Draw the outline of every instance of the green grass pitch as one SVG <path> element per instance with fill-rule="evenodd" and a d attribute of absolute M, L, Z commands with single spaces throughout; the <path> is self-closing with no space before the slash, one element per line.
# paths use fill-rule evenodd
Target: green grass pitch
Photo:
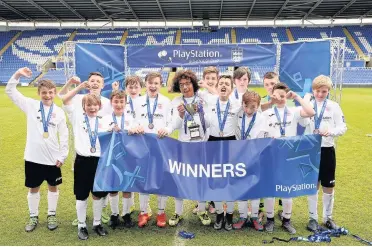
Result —
<path fill-rule="evenodd" d="M 195 202 L 185 200 L 184 211 L 185 220 L 177 227 L 156 228 L 154 215 L 149 226 L 143 229 L 136 228 L 121 230 L 109 230 L 109 235 L 103 238 L 95 235 L 91 229 L 92 209 L 91 198 L 88 205 L 88 228 L 90 235 L 88 242 L 79 241 L 77 237 L 77 228 L 71 225 L 72 220 L 76 218 L 75 203 L 73 192 L 73 174 L 71 168 L 72 161 L 71 154 L 62 169 L 63 177 L 63 183 L 60 187 L 60 196 L 57 212 L 59 227 L 56 231 L 50 232 L 46 227 L 47 205 L 47 187 L 45 183 L 41 186 L 41 198 L 39 219 L 40 223 L 34 232 L 26 233 L 23 228 L 28 219 L 27 189 L 24 185 L 24 163 L 23 156 L 26 134 L 26 117 L 9 99 L 4 92 L 5 87 L 0 87 L 0 115 L 1 119 L 0 138 L 0 245 L 262 245 L 262 240 L 268 240 L 272 237 L 289 238 L 290 236 L 281 229 L 277 219 L 274 234 L 255 232 L 252 228 L 228 232 L 224 230 L 216 231 L 211 227 L 202 226 L 196 216 L 191 213 Z M 337 166 L 334 217 L 339 226 L 345 226 L 349 231 L 372 241 L 372 178 L 371 174 L 372 164 L 372 138 L 365 135 L 372 132 L 372 89 L 356 88 L 348 88 L 343 90 L 342 101 L 341 105 L 344 112 L 348 130 L 345 136 L 339 139 L 337 143 Z M 309 232 L 305 228 L 308 221 L 307 197 L 294 198 L 293 215 L 293 223 L 297 230 L 297 236 L 308 236 Z M 361 245 L 350 236 L 343 236 L 339 238 L 333 238 L 331 245 Z M 182 240 L 177 235 L 179 229 L 194 232 L 197 236 L 192 240 Z M 27 96 L 37 98 L 36 88 L 20 88 L 21 92 Z M 174 211 L 174 199 L 168 198 L 166 213 L 169 218 Z M 151 206 L 155 214 L 157 210 L 156 196 L 151 196 Z M 133 215 L 133 219 L 137 222 L 138 208 L 138 195 L 136 195 L 136 211 Z M 319 215 L 322 214 L 321 192 L 320 194 Z M 289 245 L 306 245 L 306 243 L 293 243 Z M 276 241 L 274 245 L 288 245 Z M 256 90 L 263 95 L 263 88 Z M 58 106 L 62 103 L 57 100 Z M 168 95 L 172 98 L 176 95 Z M 216 216 L 212 216 L 213 222 Z"/>

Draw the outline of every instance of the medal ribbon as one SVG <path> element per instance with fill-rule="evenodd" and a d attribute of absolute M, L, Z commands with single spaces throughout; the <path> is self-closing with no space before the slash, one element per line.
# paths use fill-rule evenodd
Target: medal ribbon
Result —
<path fill-rule="evenodd" d="M 42 121 L 43 127 L 44 132 L 47 133 L 48 131 L 48 125 L 52 115 L 54 103 L 51 104 L 53 105 L 51 105 L 47 116 L 47 120 L 45 120 L 45 115 L 44 106 L 40 100 L 40 108 Z"/>

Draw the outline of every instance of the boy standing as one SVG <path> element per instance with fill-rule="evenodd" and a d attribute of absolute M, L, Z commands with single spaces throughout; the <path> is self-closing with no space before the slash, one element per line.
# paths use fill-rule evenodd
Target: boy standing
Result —
<path fill-rule="evenodd" d="M 319 170 L 319 180 L 318 189 L 321 184 L 323 191 L 323 223 L 330 229 L 337 229 L 338 227 L 332 218 L 334 202 L 335 172 L 336 168 L 335 142 L 335 138 L 344 135 L 347 129 L 344 119 L 344 115 L 338 103 L 335 102 L 327 98 L 332 87 L 332 81 L 328 76 L 320 75 L 313 80 L 312 88 L 314 97 L 311 103 L 314 107 L 315 113 L 305 131 L 308 134 L 314 133 L 322 136 L 320 165 Z M 308 200 L 310 219 L 307 229 L 311 231 L 315 231 L 319 229 L 318 220 L 317 204 L 318 200 L 318 192 L 314 195 L 308 196 Z"/>
<path fill-rule="evenodd" d="M 134 108 L 135 110 L 135 124 L 137 124 L 133 131 L 134 133 L 139 134 L 150 133 L 157 134 L 160 139 L 172 133 L 171 118 L 171 104 L 169 99 L 159 93 L 162 83 L 162 77 L 160 73 L 156 72 L 151 72 L 145 77 L 147 93 L 136 100 Z M 149 194 L 140 193 L 140 209 L 141 211 L 138 218 L 138 226 L 143 227 L 147 224 L 150 218 L 148 212 Z M 157 227 L 166 227 L 166 218 L 165 211 L 167 196 L 158 195 L 158 204 Z"/>
<path fill-rule="evenodd" d="M 238 115 L 238 125 L 236 129 L 236 136 L 238 140 L 248 140 L 252 139 L 263 138 L 265 133 L 265 126 L 264 119 L 262 115 L 258 110 L 260 105 L 261 98 L 256 92 L 252 91 L 248 91 L 242 95 L 242 109 Z M 252 211 L 252 217 L 249 223 L 258 231 L 262 231 L 263 227 L 261 222 L 258 217 L 259 211 L 260 199 L 251 199 Z M 248 211 L 247 213 L 248 201 L 239 201 L 238 205 L 240 217 L 239 219 L 233 226 L 234 229 L 239 229 L 243 228 L 246 224 L 248 220 Z"/>
<path fill-rule="evenodd" d="M 295 136 L 297 135 L 297 124 L 300 123 L 304 126 L 306 126 L 307 122 L 304 118 L 308 118 L 314 116 L 315 113 L 311 105 L 289 89 L 287 85 L 283 83 L 278 83 L 274 85 L 272 93 L 272 102 L 277 105 L 265 111 L 263 114 L 265 118 L 266 127 L 269 137 L 277 138 Z M 292 212 L 292 205 L 293 203 L 292 198 L 282 198 L 283 206 L 283 222 L 282 227 L 291 234 L 295 234 L 296 230 L 292 225 L 290 220 Z M 265 225 L 265 230 L 271 233 L 274 229 L 274 210 L 275 198 L 267 198 L 264 200 L 267 217 L 267 221 Z M 295 100 L 299 102 L 301 106 L 299 107 L 287 107 L 287 99 Z"/>
<path fill-rule="evenodd" d="M 99 159 L 101 152 L 98 137 L 98 129 L 100 129 L 100 123 L 101 117 L 97 115 L 101 107 L 101 102 L 100 97 L 96 94 L 88 94 L 82 97 L 82 106 L 78 107 L 83 109 L 83 112 L 75 107 L 71 100 L 64 101 L 64 109 L 66 112 L 72 125 L 75 138 L 75 145 L 76 157 L 74 165 L 74 192 L 76 199 L 76 207 L 78 222 L 78 238 L 81 240 L 88 240 L 88 232 L 86 224 L 87 204 L 87 200 L 91 192 L 93 201 L 93 230 L 100 236 L 107 236 L 107 231 L 101 226 L 101 220 L 103 204 L 104 203 L 103 198 L 107 196 L 107 192 L 94 192 L 93 189 L 95 175 Z M 87 88 L 90 86 L 88 82 L 84 82 L 77 87 L 77 90 L 82 90 Z"/>
<path fill-rule="evenodd" d="M 48 222 L 47 226 L 49 230 L 55 230 L 58 226 L 56 216 L 56 212 L 59 193 L 57 186 L 62 183 L 61 167 L 68 155 L 68 132 L 65 115 L 62 109 L 55 105 L 53 101 L 56 94 L 56 86 L 51 80 L 43 80 L 38 83 L 38 93 L 41 100 L 35 100 L 24 96 L 15 88 L 21 77 L 31 77 L 32 73 L 29 68 L 20 68 L 12 77 L 9 81 L 5 90 L 10 99 L 27 115 L 27 133 L 26 146 L 24 155 L 25 163 L 25 185 L 30 189 L 27 196 L 30 215 L 29 223 L 25 227 L 26 232 L 32 232 L 36 227 L 38 222 L 40 195 L 40 186 L 45 179 L 48 184 Z"/>

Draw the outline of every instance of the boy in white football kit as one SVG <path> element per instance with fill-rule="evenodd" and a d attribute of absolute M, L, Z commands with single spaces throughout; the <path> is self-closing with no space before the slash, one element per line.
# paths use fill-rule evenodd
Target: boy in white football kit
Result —
<path fill-rule="evenodd" d="M 102 117 L 97 114 L 101 108 L 101 100 L 99 95 L 95 94 L 88 94 L 82 97 L 82 105 L 78 108 L 83 108 L 83 112 L 74 106 L 71 100 L 65 100 L 63 107 L 67 114 L 73 128 L 75 143 L 76 158 L 74 165 L 74 192 L 76 199 L 76 206 L 78 222 L 78 237 L 80 240 L 84 240 L 88 239 L 88 232 L 86 224 L 87 202 L 90 193 L 92 194 L 93 202 L 93 229 L 99 236 L 103 236 L 107 235 L 107 231 L 102 227 L 101 222 L 102 211 L 104 202 L 103 198 L 107 196 L 107 192 L 94 192 L 93 189 L 95 175 L 100 155 L 100 146 L 97 134 L 101 124 L 100 121 Z M 90 86 L 87 81 L 77 86 L 77 90 L 87 89 Z"/>
<path fill-rule="evenodd" d="M 242 97 L 242 109 L 238 115 L 238 124 L 236 130 L 236 134 L 237 140 L 249 140 L 254 139 L 261 138 L 265 137 L 265 125 L 264 118 L 258 110 L 260 106 L 261 97 L 256 92 L 252 91 L 246 91 Z M 261 222 L 258 218 L 259 209 L 260 203 L 260 199 L 251 199 L 252 212 L 252 216 L 249 223 L 248 220 L 248 201 L 239 201 L 238 204 L 239 212 L 240 216 L 238 221 L 232 225 L 234 229 L 240 229 L 246 226 L 247 222 L 258 231 L 262 231 L 263 227 Z"/>
<path fill-rule="evenodd" d="M 198 97 L 200 97 L 202 101 L 204 106 L 207 107 L 207 101 L 208 103 L 210 98 L 214 98 L 217 94 L 218 95 L 216 87 L 218 81 L 219 75 L 219 71 L 216 67 L 212 66 L 209 66 L 204 68 L 203 73 L 203 79 L 198 82 L 199 88 L 197 92 Z M 209 225 L 209 220 L 204 213 L 205 212 L 205 208 L 199 208 L 199 206 L 201 206 L 205 207 L 206 203 L 202 202 L 198 202 L 193 210 L 193 214 L 198 214 L 200 219 L 206 224 Z M 213 201 L 211 201 L 208 206 L 208 209 L 211 214 L 215 214 L 215 206 Z M 207 128 L 206 136 L 209 136 L 208 132 L 209 130 Z M 201 217 L 205 218 L 204 221 Z M 201 90 L 204 89 L 206 90 Z"/>
<path fill-rule="evenodd" d="M 250 70 L 246 67 L 240 67 L 234 71 L 233 76 L 233 81 L 235 85 L 235 88 L 230 96 L 231 101 L 232 100 L 236 100 L 241 103 L 243 94 L 247 91 L 251 78 L 251 74 Z"/>
<path fill-rule="evenodd" d="M 31 77 L 32 73 L 29 68 L 21 68 L 10 79 L 6 86 L 5 92 L 9 97 L 27 116 L 27 130 L 26 145 L 24 154 L 25 164 L 25 186 L 29 188 L 28 196 L 27 196 L 30 218 L 28 223 L 25 228 L 26 232 L 32 232 L 36 227 L 38 222 L 40 195 L 40 186 L 45 179 L 48 184 L 48 209 L 47 226 L 49 230 L 55 230 L 58 226 L 56 216 L 56 212 L 59 193 L 57 186 L 62 183 L 61 167 L 68 155 L 68 132 L 65 115 L 62 109 L 54 104 L 53 100 L 56 94 L 56 86 L 51 80 L 41 80 L 38 84 L 38 94 L 41 100 L 37 100 L 23 96 L 16 87 L 21 77 Z"/>
<path fill-rule="evenodd" d="M 310 102 L 314 107 L 315 113 L 305 131 L 306 134 L 319 134 L 322 136 L 321 151 L 321 156 L 319 170 L 319 178 L 318 189 L 320 184 L 323 189 L 323 223 L 330 229 L 337 229 L 338 227 L 332 218 L 334 202 L 335 171 L 336 169 L 335 142 L 335 138 L 344 135 L 347 129 L 344 119 L 344 116 L 339 104 L 327 98 L 332 87 L 332 82 L 330 78 L 321 74 L 313 80 L 312 88 L 314 97 Z M 318 220 L 317 204 L 318 200 L 318 192 L 314 195 L 308 196 L 308 200 L 310 220 L 306 228 L 311 231 L 315 231 L 319 229 Z"/>
<path fill-rule="evenodd" d="M 112 115 L 107 115 L 103 117 L 101 121 L 103 127 L 98 131 L 114 131 L 119 132 L 123 130 L 130 130 L 133 126 L 132 127 L 133 122 L 132 113 L 125 113 L 126 108 L 127 96 L 124 91 L 114 90 L 110 96 L 110 100 L 113 110 Z M 114 229 L 119 226 L 120 222 L 119 217 L 119 196 L 118 192 L 109 192 L 110 201 L 110 205 L 112 213 L 110 219 L 110 226 Z M 130 228 L 134 226 L 130 215 L 131 199 L 131 192 L 122 192 L 123 198 L 123 211 L 122 215 L 123 221 L 125 227 Z M 130 131 L 127 133 L 130 134 Z"/>
<path fill-rule="evenodd" d="M 100 98 L 102 106 L 97 114 L 101 117 L 105 115 L 112 115 L 112 108 L 110 102 L 110 100 L 102 96 L 101 95 L 101 91 L 104 86 L 104 79 L 101 73 L 97 72 L 91 72 L 88 76 L 88 80 L 85 87 L 79 87 L 81 84 L 80 78 L 76 77 L 71 77 L 58 93 L 58 94 L 64 104 L 68 101 L 71 101 L 71 104 L 73 104 L 75 109 L 76 110 L 83 114 L 83 109 L 81 108 L 82 104 L 82 100 L 85 94 L 79 94 L 82 90 L 86 90 L 90 93 L 97 94 Z M 110 219 L 108 215 L 103 210 L 102 217 L 102 222 L 107 223 Z M 103 207 L 106 208 L 108 202 L 108 198 L 105 198 Z M 74 226 L 78 224 L 78 220 L 76 218 L 71 225 L 75 225 Z M 76 87 L 70 90 L 73 85 L 76 85 Z"/>
<path fill-rule="evenodd" d="M 209 130 L 209 136 L 208 141 L 236 140 L 235 131 L 237 124 L 237 117 L 238 113 L 241 109 L 241 103 L 236 100 L 230 100 L 229 97 L 233 89 L 233 84 L 231 76 L 222 75 L 219 80 L 216 87 L 219 95 L 214 97 L 211 97 L 207 103 L 207 108 L 206 113 L 207 117 L 207 121 L 210 125 Z M 217 231 L 223 227 L 223 223 L 225 222 L 224 228 L 227 230 L 232 230 L 233 211 L 234 207 L 234 202 L 227 202 L 227 207 L 226 220 L 224 220 L 224 210 L 222 201 L 218 202 L 215 202 L 216 212 L 217 213 L 216 220 L 214 227 Z"/>
<path fill-rule="evenodd" d="M 289 90 L 288 86 L 283 83 L 278 83 L 274 85 L 272 95 L 272 102 L 277 105 L 267 110 L 263 113 L 265 120 L 268 137 L 279 138 L 284 137 L 297 136 L 297 127 L 298 123 L 306 127 L 307 121 L 303 119 L 314 116 L 315 112 L 310 104 L 295 93 Z M 295 234 L 296 230 L 292 225 L 290 220 L 292 212 L 292 205 L 293 203 L 292 198 L 282 198 L 283 206 L 283 222 L 282 227 L 291 234 Z M 274 210 L 275 198 L 266 198 L 264 201 L 267 217 L 267 221 L 265 225 L 265 230 L 268 232 L 273 232 L 274 228 Z M 287 99 L 297 100 L 302 105 L 299 107 L 287 107 L 286 105 Z"/>
<path fill-rule="evenodd" d="M 197 94 L 199 87 L 195 73 L 190 70 L 183 70 L 178 72 L 173 79 L 173 92 L 182 93 L 182 95 L 173 99 L 172 103 L 173 109 L 173 115 L 172 119 L 173 129 L 179 131 L 178 140 L 185 142 L 201 142 L 206 140 L 206 130 L 208 126 L 205 118 L 203 106 L 203 101 Z M 169 221 L 169 225 L 176 226 L 182 218 L 183 210 L 183 199 L 176 198 L 175 201 L 176 212 Z M 206 202 L 198 202 L 198 210 L 197 214 L 203 225 L 208 225 L 212 222 L 205 209 Z"/>
<path fill-rule="evenodd" d="M 172 133 L 171 104 L 169 99 L 159 93 L 160 88 L 162 84 L 162 78 L 160 73 L 156 72 L 151 72 L 145 77 L 147 94 L 140 97 L 134 102 L 135 115 L 135 125 L 138 125 L 133 130 L 134 133 L 139 134 L 150 133 L 157 134 L 160 139 Z M 148 211 L 149 194 L 140 193 L 140 209 L 141 211 L 138 218 L 138 226 L 143 227 L 147 224 L 150 218 Z M 165 211 L 167 196 L 158 195 L 158 204 L 157 227 L 166 227 L 166 218 Z"/>

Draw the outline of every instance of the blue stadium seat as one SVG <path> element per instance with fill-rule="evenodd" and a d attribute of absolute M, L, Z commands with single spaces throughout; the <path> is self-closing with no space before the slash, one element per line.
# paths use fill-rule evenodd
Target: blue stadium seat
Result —
<path fill-rule="evenodd" d="M 202 32 L 197 28 L 193 29 L 185 28 L 186 29 L 182 29 L 181 42 L 181 44 L 198 44 L 196 45 L 205 44 L 227 44 L 231 43 L 231 29 L 229 28 L 225 28 L 215 29 L 214 28 L 212 32 Z"/>
<path fill-rule="evenodd" d="M 29 67 L 33 72 L 33 77 L 29 79 L 23 79 L 22 82 L 30 82 L 41 72 L 37 72 L 37 67 L 42 65 L 51 57 L 57 55 L 63 44 L 63 42 L 67 40 L 73 30 L 43 29 L 37 29 L 39 30 L 23 31 L 21 35 L 3 55 L 3 59 L 0 63 L 0 81 L 4 83 L 4 77 L 6 82 L 12 74 L 20 67 Z"/>
<path fill-rule="evenodd" d="M 142 30 L 134 29 L 129 29 L 128 34 L 125 45 L 156 45 L 160 44 L 165 45 L 171 45 L 175 43 L 176 34 L 177 30 L 175 29 L 140 29 Z"/>
<path fill-rule="evenodd" d="M 100 29 L 98 30 L 88 30 L 80 29 L 82 30 L 78 30 L 76 35 L 74 39 L 74 41 L 81 42 L 104 43 L 115 44 L 119 44 L 122 37 L 125 31 L 125 29 L 105 30 Z"/>
<path fill-rule="evenodd" d="M 357 58 L 357 53 L 352 45 L 348 40 L 345 35 L 342 29 L 342 27 L 310 27 L 303 28 L 299 27 L 292 27 L 291 31 L 295 40 L 304 41 L 317 39 L 328 38 L 333 38 L 337 37 L 346 38 L 345 59 L 352 60 Z"/>
<path fill-rule="evenodd" d="M 372 27 L 370 26 L 361 26 L 363 27 L 357 26 L 349 26 L 351 27 L 347 27 L 347 28 L 362 50 L 364 54 L 369 55 L 367 54 L 372 54 Z"/>
<path fill-rule="evenodd" d="M 252 27 L 248 28 L 236 28 L 237 43 L 271 43 L 288 42 L 288 38 L 286 34 L 285 28 L 281 28 L 261 27 Z"/>

